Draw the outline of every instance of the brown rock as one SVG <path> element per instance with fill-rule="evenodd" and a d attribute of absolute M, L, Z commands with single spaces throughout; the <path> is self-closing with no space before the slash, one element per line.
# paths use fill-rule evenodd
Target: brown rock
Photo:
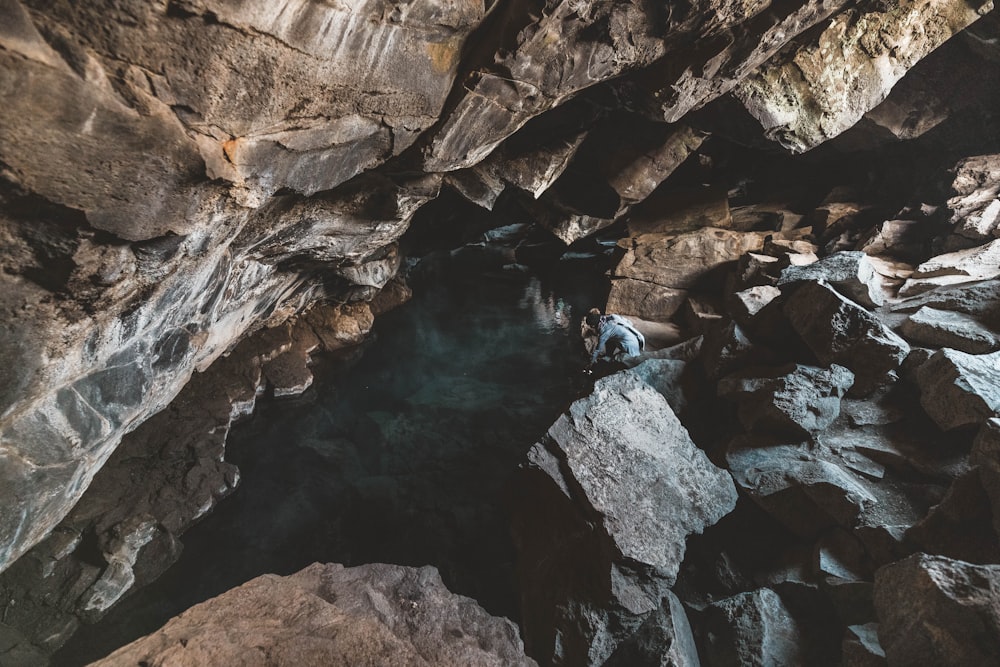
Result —
<path fill-rule="evenodd" d="M 264 575 L 186 611 L 155 632 L 120 649 L 93 665 L 151 664 L 332 665 L 535 665 L 524 653 L 517 629 L 509 620 L 490 616 L 472 600 L 448 592 L 434 567 L 415 568 L 378 564 L 349 568 L 332 564 L 314 564 L 291 576 Z"/>

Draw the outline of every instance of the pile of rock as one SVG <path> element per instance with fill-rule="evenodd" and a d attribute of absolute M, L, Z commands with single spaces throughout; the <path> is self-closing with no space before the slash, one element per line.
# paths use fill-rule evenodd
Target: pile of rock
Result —
<path fill-rule="evenodd" d="M 525 635 L 528 652 L 551 664 L 698 664 L 861 664 L 987 664 L 1000 659 L 1000 286 L 993 227 L 976 236 L 995 201 L 1000 156 L 982 156 L 958 164 L 948 225 L 919 231 L 928 240 L 922 259 L 907 265 L 914 248 L 890 243 L 886 223 L 875 227 L 880 244 L 862 230 L 836 232 L 835 243 L 821 243 L 827 230 L 805 225 L 818 214 L 800 215 L 797 226 L 768 232 L 717 227 L 691 231 L 631 229 L 613 276 L 609 310 L 655 319 L 670 315 L 699 337 L 681 346 L 644 355 L 633 369 L 603 378 L 559 420 L 528 457 L 516 530 L 521 558 Z M 676 408 L 685 427 L 670 420 Z M 840 248 L 853 235 L 855 248 Z"/>

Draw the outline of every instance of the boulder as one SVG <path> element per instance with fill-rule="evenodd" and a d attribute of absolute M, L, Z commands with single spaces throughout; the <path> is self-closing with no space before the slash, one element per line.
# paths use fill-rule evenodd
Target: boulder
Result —
<path fill-rule="evenodd" d="M 845 368 L 834 364 L 828 369 L 824 369 L 794 364 L 774 369 L 766 375 L 742 375 L 726 377 L 718 383 L 718 395 L 735 399 L 738 403 L 738 417 L 748 431 L 761 433 L 772 432 L 805 437 L 828 426 L 839 416 L 841 399 L 853 383 L 855 375 Z"/>
<path fill-rule="evenodd" d="M 537 663 L 525 656 L 516 625 L 506 619 L 491 616 L 473 600 L 447 591 L 435 567 L 413 568 L 379 563 L 350 568 L 334 564 L 314 564 L 291 576 L 264 575 L 188 610 L 157 631 L 118 650 L 93 665 L 152 664 L 268 664 L 299 665 L 342 664 L 445 665 L 533 665 Z"/>
<path fill-rule="evenodd" d="M 925 306 L 909 316 L 900 328 L 902 335 L 915 344 L 930 347 L 947 347 L 971 354 L 983 354 L 1000 350 L 1000 336 L 969 315 L 941 310 Z"/>
<path fill-rule="evenodd" d="M 782 293 L 779 288 L 769 285 L 759 285 L 738 291 L 732 294 L 727 304 L 730 313 L 737 322 L 744 322 L 755 315 Z"/>
<path fill-rule="evenodd" d="M 884 652 L 878 638 L 878 623 L 867 623 L 860 625 L 852 625 L 847 628 L 842 646 L 842 664 L 846 667 L 883 667 L 887 665 Z"/>
<path fill-rule="evenodd" d="M 878 635 L 890 665 L 922 665 L 929 664 L 947 666 L 994 664 L 1000 651 L 1000 565 L 976 565 L 939 556 L 917 554 L 882 568 L 875 575 L 875 603 L 879 621 Z"/>
<path fill-rule="evenodd" d="M 778 282 L 778 286 L 809 280 L 826 282 L 849 298 L 869 308 L 884 304 L 884 295 L 881 284 L 881 276 L 877 273 L 873 264 L 865 253 L 857 251 L 846 251 L 834 253 L 816 262 L 803 266 L 789 266 L 781 272 Z"/>
<path fill-rule="evenodd" d="M 709 605 L 704 614 L 705 648 L 706 664 L 717 666 L 790 666 L 805 664 L 804 643 L 796 622 L 776 592 L 768 587 L 729 597 Z"/>
<path fill-rule="evenodd" d="M 823 365 L 836 363 L 845 366 L 855 373 L 855 384 L 852 390 L 853 395 L 865 395 L 890 382 L 892 375 L 909 353 L 909 345 L 870 313 L 839 294 L 828 285 L 817 282 L 808 282 L 799 286 L 788 298 L 784 306 L 784 312 L 794 329 Z"/>
<path fill-rule="evenodd" d="M 795 445 L 766 445 L 744 439 L 738 439 L 732 443 L 726 456 L 727 464 L 737 484 L 753 500 L 797 535 L 809 538 L 834 525 L 851 528 L 857 525 L 862 514 L 874 506 L 878 500 L 863 480 L 831 460 L 814 455 L 807 446 Z"/>
<path fill-rule="evenodd" d="M 995 278 L 1000 276 L 1000 238 L 983 245 L 952 252 L 936 256 L 920 264 L 900 289 L 899 296 L 912 296 L 940 286 L 954 285 Z"/>
<path fill-rule="evenodd" d="M 621 557 L 651 566 L 669 580 L 674 579 L 683 556 L 686 537 L 715 523 L 735 507 L 736 491 L 729 474 L 715 467 L 695 445 L 663 397 L 635 376 L 618 374 L 597 381 L 592 395 L 579 400 L 549 429 L 546 440 L 564 456 L 563 466 L 583 495 L 580 500 L 600 516 L 603 529 Z"/>
<path fill-rule="evenodd" d="M 941 429 L 946 430 L 979 424 L 994 416 L 1000 408 L 1000 352 L 981 355 L 974 355 L 946 348 L 936 352 L 918 368 L 916 375 L 921 394 L 921 404 L 925 411 Z"/>
<path fill-rule="evenodd" d="M 930 5 L 911 0 L 903 0 L 899 5 L 852 9 L 839 14 L 795 48 L 787 49 L 745 79 L 736 87 L 734 94 L 763 127 L 766 135 L 796 153 L 804 152 L 847 130 L 885 99 L 894 86 L 910 68 L 950 37 L 978 19 L 989 10 L 989 3 L 942 2 Z M 843 85 L 826 85 L 836 80 Z M 872 39 L 872 34 L 880 34 L 880 39 Z M 910 26 L 920 26 L 919 32 Z"/>
<path fill-rule="evenodd" d="M 602 664 L 619 650 L 631 657 L 645 645 L 646 660 L 659 660 L 659 649 L 646 643 L 642 636 L 664 632 L 649 617 L 669 612 L 670 618 L 679 619 L 668 595 L 684 556 L 686 539 L 718 521 L 736 506 L 736 489 L 729 474 L 713 465 L 693 443 L 664 398 L 632 372 L 611 375 L 596 382 L 593 394 L 577 400 L 532 449 L 514 492 L 513 528 L 522 593 L 524 638 L 529 652 L 543 662 L 568 665 Z"/>
<path fill-rule="evenodd" d="M 988 498 L 991 510 L 994 533 L 1000 537 L 1000 418 L 989 418 L 982 426 L 973 441 L 973 447 L 970 457 L 970 463 L 975 466 L 979 476 L 979 480 Z"/>
<path fill-rule="evenodd" d="M 890 307 L 892 311 L 911 313 L 925 307 L 948 312 L 968 315 L 985 326 L 994 329 L 1000 326 L 1000 280 L 985 280 L 950 286 L 944 286 L 892 303 Z"/>

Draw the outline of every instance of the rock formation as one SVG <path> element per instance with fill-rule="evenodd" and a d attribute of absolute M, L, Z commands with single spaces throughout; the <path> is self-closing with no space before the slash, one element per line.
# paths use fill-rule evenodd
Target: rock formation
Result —
<path fill-rule="evenodd" d="M 523 628 L 530 653 L 544 662 L 640 664 L 661 652 L 674 662 L 787 661 L 832 650 L 876 662 L 907 663 L 879 583 L 892 574 L 911 589 L 923 584 L 891 564 L 916 551 L 928 552 L 918 570 L 966 572 L 937 558 L 991 557 L 997 540 L 996 427 L 1000 345 L 1000 145 L 996 119 L 1000 21 L 990 2 L 716 2 L 671 7 L 639 2 L 365 2 L 184 0 L 93 2 L 0 0 L 0 256 L 0 570 L 5 606 L 0 657 L 55 651 L 83 620 L 92 620 L 176 559 L 179 534 L 235 488 L 240 475 L 225 459 L 225 433 L 262 392 L 289 396 L 309 387 L 308 355 L 360 343 L 381 311 L 406 298 L 399 241 L 423 206 L 457 196 L 519 225 L 511 263 L 551 252 L 535 232 L 557 245 L 615 247 L 607 307 L 701 341 L 600 381 L 534 448 L 524 481 L 547 509 L 519 525 L 527 592 Z M 699 587 L 684 543 L 719 540 L 734 505 L 811 554 L 785 553 Z M 541 569 L 556 534 L 587 555 L 564 568 Z M 958 612 L 942 603 L 940 627 L 955 627 Z M 987 531 L 981 541 L 959 539 L 969 525 Z"/>
<path fill-rule="evenodd" d="M 308 665 L 331 664 L 372 665 L 536 665 L 524 652 L 515 626 L 508 620 L 490 616 L 472 600 L 449 592 L 432 566 L 418 569 L 387 565 L 367 565 L 354 568 L 315 564 L 287 578 L 268 574 L 194 607 L 152 634 L 124 647 L 94 665 L 151 664 L 183 664 Z"/>

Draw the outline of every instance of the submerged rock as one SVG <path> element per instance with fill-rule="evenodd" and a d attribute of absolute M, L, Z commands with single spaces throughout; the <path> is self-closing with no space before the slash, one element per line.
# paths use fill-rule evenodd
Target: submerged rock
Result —
<path fill-rule="evenodd" d="M 434 567 L 412 568 L 378 563 L 351 568 L 330 564 L 314 564 L 291 576 L 264 575 L 194 607 L 168 622 L 163 628 L 120 649 L 93 665 L 152 664 L 226 665 L 231 664 L 318 665 L 322 664 L 463 665 L 536 665 L 526 657 L 515 625 L 507 619 L 492 617 L 473 600 L 447 591 Z"/>

